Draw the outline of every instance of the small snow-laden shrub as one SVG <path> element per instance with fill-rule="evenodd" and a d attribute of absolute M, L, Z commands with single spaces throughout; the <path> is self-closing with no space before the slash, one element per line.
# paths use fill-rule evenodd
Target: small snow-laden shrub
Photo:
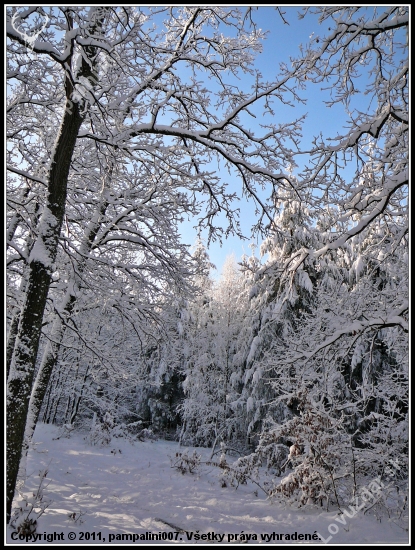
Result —
<path fill-rule="evenodd" d="M 213 466 L 218 467 L 221 471 L 219 477 L 220 483 L 222 487 L 227 487 L 229 485 L 237 489 L 239 485 L 246 485 L 248 481 L 254 484 L 269 496 L 269 489 L 266 483 L 260 483 L 259 467 L 262 465 L 261 457 L 255 453 L 240 458 L 231 464 L 227 462 L 225 452 L 220 457 L 219 461 L 209 461 L 205 463 L 209 466 Z"/>
<path fill-rule="evenodd" d="M 331 500 L 333 494 L 335 499 L 335 483 L 330 473 L 328 474 L 325 468 L 317 467 L 309 457 L 305 457 L 302 463 L 295 468 L 295 470 L 283 478 L 273 491 L 271 496 L 280 496 L 286 503 L 293 504 L 298 504 L 298 506 L 311 505 L 319 504 L 321 506 Z"/>
<path fill-rule="evenodd" d="M 158 439 L 157 435 L 155 435 L 152 429 L 147 428 L 143 428 L 141 422 L 136 422 L 132 424 L 117 424 L 110 430 L 111 438 L 122 438 L 132 443 L 139 441 L 143 442 L 144 441 L 149 440 L 153 441 Z M 141 429 L 137 427 L 141 425 Z M 133 426 L 133 429 L 130 428 Z"/>
<path fill-rule="evenodd" d="M 339 506 L 349 498 L 353 478 L 355 464 L 350 442 L 350 437 L 345 431 L 343 417 L 334 418 L 328 414 L 320 404 L 316 404 L 306 391 L 298 393 L 298 407 L 300 414 L 274 429 L 272 435 L 276 439 L 283 439 L 292 441 L 285 466 L 291 467 L 292 471 L 282 479 L 272 492 L 272 496 L 279 498 L 286 502 L 300 506 L 311 505 L 335 504 Z"/>
<path fill-rule="evenodd" d="M 295 398 L 299 414 L 280 425 L 275 425 L 262 436 L 256 453 L 264 457 L 268 454 L 272 442 L 291 441 L 288 458 L 283 466 L 290 470 L 273 488 L 269 495 L 284 503 L 299 506 L 335 506 L 340 509 L 349 506 L 358 495 L 368 495 L 367 488 L 378 479 L 383 490 L 374 494 L 364 511 L 381 509 L 392 518 L 404 517 L 406 513 L 407 456 L 403 453 L 396 457 L 392 453 L 394 448 L 404 449 L 405 433 L 401 437 L 403 442 L 400 447 L 397 441 L 393 442 L 390 436 L 393 432 L 396 440 L 400 437 L 399 427 L 404 432 L 402 419 L 390 417 L 388 425 L 386 416 L 372 413 L 366 417 L 365 434 L 367 441 L 362 436 L 356 441 L 347 429 L 348 424 L 342 411 L 336 414 L 331 406 L 325 406 L 323 400 L 316 402 L 306 389 L 297 391 Z M 386 425 L 391 429 L 387 434 Z"/>
<path fill-rule="evenodd" d="M 10 521 L 10 525 L 21 535 L 26 536 L 34 534 L 36 531 L 38 518 L 42 515 L 51 503 L 51 501 L 45 498 L 44 494 L 45 484 L 45 479 L 49 470 L 45 469 L 39 472 L 40 481 L 37 490 L 30 495 L 24 494 L 19 491 L 20 497 L 19 506 L 14 512 Z"/>
<path fill-rule="evenodd" d="M 158 436 L 154 433 L 152 429 L 147 428 L 143 428 L 136 436 L 139 441 L 143 441 L 147 440 L 154 441 L 158 439 Z"/>
<path fill-rule="evenodd" d="M 157 438 L 151 429 L 143 428 L 141 421 L 128 424 L 120 423 L 116 423 L 112 415 L 108 411 L 100 421 L 98 420 L 95 414 L 89 434 L 84 438 L 92 445 L 109 446 L 114 438 L 122 438 L 132 443 L 137 441 L 154 440 Z"/>
<path fill-rule="evenodd" d="M 58 440 L 62 438 L 70 438 L 73 431 L 74 431 L 75 427 L 73 424 L 63 424 L 59 429 L 59 431 L 57 437 L 53 438 L 54 440 Z"/>
<path fill-rule="evenodd" d="M 280 477 L 287 465 L 290 453 L 290 448 L 285 444 L 278 442 L 272 433 L 270 434 L 263 434 L 260 439 L 259 444 L 256 450 L 256 454 L 261 458 L 261 463 L 266 465 L 267 469 L 274 473 L 276 477 Z"/>
<path fill-rule="evenodd" d="M 158 439 L 154 433 L 152 429 L 144 428 L 142 426 L 142 422 L 138 421 L 131 424 L 117 424 L 110 430 L 111 437 L 116 438 L 122 438 L 127 440 L 132 443 L 137 441 L 154 440 Z"/>
<path fill-rule="evenodd" d="M 193 451 L 192 455 L 185 451 L 183 452 L 176 452 L 175 457 L 170 459 L 171 461 L 171 467 L 176 469 L 183 474 L 188 473 L 196 473 L 199 468 L 201 464 L 201 456 L 194 451 Z"/>
<path fill-rule="evenodd" d="M 224 480 L 236 488 L 241 484 L 243 485 L 247 484 L 248 480 L 253 481 L 258 478 L 258 462 L 251 454 L 245 457 L 241 457 L 231 464 L 228 463 L 224 454 L 222 454 L 219 461 L 220 462 L 212 463 L 222 470 L 220 477 L 221 480 Z"/>
<path fill-rule="evenodd" d="M 257 447 L 254 452 L 230 464 L 216 464 L 224 470 L 222 476 L 233 486 L 245 483 L 249 480 L 263 489 L 267 495 L 283 502 L 299 506 L 333 504 L 339 506 L 346 503 L 355 492 L 357 480 L 356 463 L 351 444 L 351 436 L 346 432 L 344 419 L 341 414 L 336 417 L 330 416 L 321 403 L 316 403 L 308 394 L 307 390 L 297 392 L 296 399 L 299 415 L 291 418 L 282 424 L 272 424 L 262 433 Z M 267 478 L 264 483 L 263 476 Z"/>
<path fill-rule="evenodd" d="M 279 477 L 287 464 L 287 460 L 289 455 L 289 449 L 287 445 L 278 442 L 269 434 L 263 435 L 257 448 L 253 453 L 242 457 L 230 464 L 226 462 L 225 456 L 221 456 L 221 461 L 215 465 L 223 469 L 222 476 L 229 484 L 236 487 L 240 484 L 246 484 L 248 480 L 257 485 L 269 496 L 275 483 L 272 478 L 264 482 L 260 482 L 263 475 L 260 468 L 266 468 L 268 474 L 270 473 L 277 477 Z"/>
<path fill-rule="evenodd" d="M 92 445 L 106 446 L 110 444 L 112 440 L 113 433 L 112 433 L 115 426 L 114 419 L 108 411 L 103 417 L 102 421 L 98 421 L 96 415 L 94 414 L 92 425 L 90 432 L 85 439 Z"/>

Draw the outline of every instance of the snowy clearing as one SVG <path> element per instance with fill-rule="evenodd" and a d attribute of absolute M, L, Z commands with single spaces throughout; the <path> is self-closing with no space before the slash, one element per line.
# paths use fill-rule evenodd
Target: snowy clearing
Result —
<path fill-rule="evenodd" d="M 33 447 L 29 454 L 27 465 L 28 480 L 24 493 L 36 490 L 39 484 L 39 471 L 48 468 L 45 498 L 53 501 L 39 520 L 37 531 L 41 536 L 35 543 L 56 545 L 89 544 L 109 545 L 114 544 L 198 544 L 227 543 L 240 544 L 243 534 L 248 543 L 277 544 L 377 544 L 408 544 L 408 532 L 386 518 L 380 521 L 361 510 L 352 519 L 342 517 L 335 511 L 326 511 L 283 508 L 265 498 L 253 484 L 239 486 L 237 490 L 231 486 L 222 487 L 219 479 L 220 469 L 203 465 L 196 474 L 183 474 L 171 466 L 171 460 L 180 450 L 177 442 L 149 441 L 132 443 L 117 438 L 107 447 L 90 446 L 83 438 L 82 434 L 72 433 L 70 438 L 55 439 L 62 432 L 55 426 L 39 424 L 35 431 Z M 7 544 L 27 544 L 17 539 L 12 527 L 7 527 Z M 208 460 L 211 451 L 207 449 L 196 449 L 204 461 Z M 323 540 L 306 540 L 302 535 L 319 533 Z M 153 534 L 163 538 L 167 540 L 150 540 Z"/>

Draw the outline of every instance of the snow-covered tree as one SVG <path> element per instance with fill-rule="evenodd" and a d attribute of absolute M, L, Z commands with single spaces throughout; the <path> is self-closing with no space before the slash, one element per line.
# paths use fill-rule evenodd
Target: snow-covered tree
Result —
<path fill-rule="evenodd" d="M 374 257 L 386 244 L 386 254 L 407 245 L 408 221 L 408 40 L 408 7 L 395 6 L 383 8 L 330 7 L 316 8 L 321 21 L 330 21 L 331 31 L 327 37 L 314 37 L 301 59 L 307 67 L 303 76 L 298 79 L 303 83 L 326 84 L 331 87 L 332 99 L 327 106 L 342 102 L 349 116 L 347 131 L 330 140 L 317 136 L 310 154 L 311 162 L 298 176 L 299 184 L 296 189 L 304 205 L 312 207 L 314 211 L 326 212 L 321 230 L 322 246 L 303 246 L 292 253 L 283 266 L 283 271 L 288 278 L 309 258 L 313 260 L 329 258 L 332 251 L 343 248 L 349 241 L 356 240 L 366 232 L 378 233 L 378 238 L 355 263 L 358 271 L 365 263 L 364 254 L 371 253 Z M 388 304 L 398 326 L 406 330 L 407 300 L 403 292 Z M 354 100 L 358 90 L 370 99 L 365 111 L 356 107 Z M 383 311 L 372 311 L 366 317 L 377 319 L 377 313 L 384 315 Z"/>
<path fill-rule="evenodd" d="M 257 353 L 257 365 L 267 373 L 274 394 L 273 405 L 285 404 L 295 413 L 292 418 L 279 419 L 270 406 L 267 430 L 263 433 L 258 453 L 265 452 L 270 444 L 291 443 L 297 450 L 291 461 L 294 471 L 283 479 L 277 490 L 285 498 L 291 495 L 300 504 L 316 503 L 320 499 L 339 504 L 342 498 L 351 496 L 367 476 L 383 475 L 392 457 L 400 456 L 403 476 L 406 469 L 408 441 L 407 424 L 408 396 L 408 179 L 408 69 L 407 48 L 408 8 L 402 7 L 373 9 L 324 7 L 316 9 L 322 21 L 331 20 L 331 34 L 326 37 L 315 37 L 301 59 L 308 66 L 302 83 L 327 83 L 333 89 L 333 102 L 344 102 L 350 116 L 348 132 L 326 142 L 322 135 L 315 139 L 310 165 L 296 176 L 297 185 L 284 209 L 290 218 L 294 209 L 301 215 L 292 225 L 290 234 L 284 233 L 284 218 L 277 218 L 263 250 L 270 256 L 256 277 L 265 282 L 267 295 L 262 294 L 264 317 L 270 308 L 275 316 L 268 326 L 280 327 Z M 363 87 L 372 100 L 366 112 L 354 110 L 353 97 Z M 360 76 L 364 67 L 366 79 Z"/>
<path fill-rule="evenodd" d="M 186 341 L 186 358 L 184 366 L 185 379 L 183 383 L 185 397 L 181 406 L 181 413 L 183 425 L 181 440 L 203 445 L 213 445 L 213 450 L 218 442 L 227 443 L 241 439 L 244 412 L 238 407 L 240 372 L 239 351 L 238 347 L 239 337 L 244 325 L 247 311 L 247 299 L 242 276 L 236 264 L 235 259 L 231 256 L 225 261 L 220 280 L 210 288 L 210 293 L 205 291 L 190 309 L 190 319 Z M 208 284 L 203 284 L 204 288 L 208 290 Z"/>
<path fill-rule="evenodd" d="M 180 183 L 189 201 L 189 213 L 200 212 L 200 226 L 208 227 L 212 237 L 224 230 L 213 223 L 217 214 L 224 212 L 229 224 L 227 231 L 238 230 L 232 205 L 234 196 L 207 165 L 215 159 L 241 178 L 244 191 L 267 211 L 256 190 L 258 185 L 275 185 L 284 178 L 281 166 L 291 154 L 288 144 L 282 147 L 285 141 L 291 139 L 286 127 L 269 124 L 264 137 L 256 137 L 242 128 L 241 117 L 254 104 L 265 104 L 268 98 L 293 94 L 286 79 L 265 86 L 258 77 L 251 94 L 242 93 L 234 84 L 234 76 L 239 72 L 252 74 L 252 63 L 264 34 L 250 27 L 239 10 L 232 8 L 137 8 L 33 7 L 24 10 L 9 8 L 7 12 L 9 107 L 15 126 L 10 128 L 11 150 L 9 168 L 11 174 L 45 186 L 47 192 L 30 255 L 24 259 L 28 265 L 28 281 L 20 301 L 19 327 L 15 337 L 8 386 L 8 516 L 13 495 L 47 297 L 55 270 L 59 239 L 68 201 L 72 199 L 71 179 L 76 173 L 74 159 L 85 141 L 126 153 L 129 162 L 154 167 L 156 173 L 145 176 L 160 182 L 165 175 Z M 40 117 L 48 118 L 49 109 L 60 122 L 51 142 L 38 139 L 42 125 L 25 124 L 21 113 L 30 104 Z M 207 77 L 217 83 L 216 100 L 212 98 L 206 87 Z M 232 39 L 226 35 L 226 28 L 232 28 Z M 52 148 L 49 156 L 44 153 L 44 146 Z M 167 252 L 161 246 L 156 254 L 162 255 Z M 295 134 L 298 126 L 295 121 L 291 126 Z M 38 148 L 37 161 L 34 152 L 34 142 Z M 140 244 L 132 237 L 129 243 Z M 170 268 L 177 269 L 173 259 Z M 16 233 L 10 225 L 10 235 Z"/>

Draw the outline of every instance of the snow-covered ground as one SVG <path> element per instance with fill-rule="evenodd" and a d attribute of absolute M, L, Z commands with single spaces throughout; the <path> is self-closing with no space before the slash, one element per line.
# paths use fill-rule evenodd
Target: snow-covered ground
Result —
<path fill-rule="evenodd" d="M 8 544 L 42 544 L 61 545 L 84 544 L 115 545 L 130 544 L 185 544 L 240 543 L 250 535 L 249 543 L 276 544 L 389 544 L 408 544 L 408 531 L 385 518 L 380 521 L 364 512 L 364 508 L 350 519 L 335 512 L 286 508 L 271 502 L 252 485 L 222 487 L 218 477 L 220 469 L 203 465 L 198 472 L 182 474 L 170 464 L 176 453 L 182 451 L 175 442 L 153 441 L 131 443 L 117 438 L 107 447 L 90 446 L 81 435 L 72 433 L 70 438 L 57 439 L 59 428 L 39 424 L 34 435 L 34 448 L 30 451 L 27 464 L 28 479 L 24 492 L 28 494 L 39 486 L 39 472 L 47 468 L 45 498 L 53 501 L 38 521 L 37 532 L 41 537 L 35 542 L 18 540 L 15 532 L 9 527 L 6 534 Z M 207 449 L 196 449 L 207 461 L 211 452 Z M 306 533 L 315 539 L 306 539 Z M 318 533 L 323 540 L 316 540 Z"/>

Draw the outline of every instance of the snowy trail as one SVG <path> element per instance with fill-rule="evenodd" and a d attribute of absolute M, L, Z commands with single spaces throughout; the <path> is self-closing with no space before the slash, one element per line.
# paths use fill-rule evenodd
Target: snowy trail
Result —
<path fill-rule="evenodd" d="M 362 512 L 343 525 L 335 520 L 336 512 L 283 508 L 258 494 L 254 485 L 245 485 L 238 488 L 221 487 L 216 467 L 203 466 L 198 474 L 183 474 L 171 467 L 171 459 L 178 450 L 178 443 L 162 441 L 145 441 L 132 444 L 124 440 L 116 440 L 108 447 L 96 447 L 88 445 L 80 434 L 74 434 L 69 438 L 55 440 L 59 432 L 56 427 L 39 425 L 34 435 L 35 447 L 29 453 L 27 471 L 31 475 L 24 492 L 36 489 L 39 481 L 38 472 L 48 466 L 46 497 L 54 501 L 39 519 L 37 533 L 42 534 L 41 540 L 27 543 L 60 545 L 87 544 L 203 544 L 222 543 L 240 543 L 240 535 L 251 536 L 248 543 L 279 544 L 313 544 L 321 546 L 325 540 L 333 544 L 408 543 L 408 533 L 385 518 L 380 522 Z M 298 535 L 319 533 L 324 540 L 285 540 L 285 535 L 292 536 L 296 531 Z M 12 538 L 13 529 L 7 528 L 7 544 L 27 544 Z M 204 461 L 209 458 L 210 449 L 196 449 Z M 150 533 L 159 537 L 173 537 L 173 540 L 148 540 Z M 282 540 L 268 539 L 273 533 L 282 534 Z M 138 540 L 121 540 L 127 533 Z M 70 518 L 71 514 L 82 515 L 76 522 Z M 195 535 L 206 535 L 206 540 L 195 540 Z M 44 533 L 56 540 L 44 540 Z"/>

